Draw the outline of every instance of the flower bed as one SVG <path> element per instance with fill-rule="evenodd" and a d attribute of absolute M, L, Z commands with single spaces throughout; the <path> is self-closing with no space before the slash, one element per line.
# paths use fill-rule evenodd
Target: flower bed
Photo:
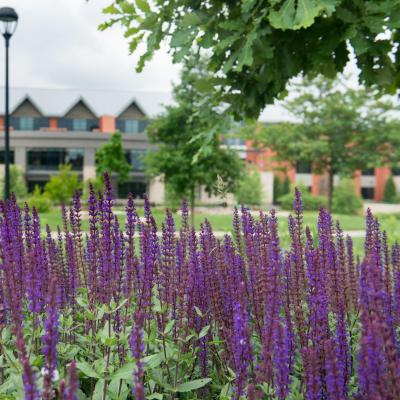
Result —
<path fill-rule="evenodd" d="M 246 208 L 233 214 L 233 234 L 217 240 L 210 225 L 206 220 L 198 233 L 190 228 L 187 206 L 183 202 L 181 228 L 177 233 L 171 213 L 167 211 L 160 236 L 147 201 L 143 220 L 138 218 L 132 197 L 127 201 L 124 233 L 120 228 L 120 216 L 114 214 L 110 184 L 107 178 L 105 192 L 97 195 L 91 190 L 89 202 L 89 232 L 81 232 L 81 200 L 76 196 L 70 209 L 63 210 L 64 226 L 54 235 L 48 228 L 46 237 L 42 238 L 39 216 L 35 209 L 20 210 L 15 199 L 1 205 L 0 326 L 0 397 L 34 399 L 304 399 L 397 399 L 400 392 L 400 363 L 397 331 L 400 323 L 400 246 L 388 247 L 386 236 L 371 213 L 367 213 L 365 251 L 362 259 L 354 260 L 351 239 L 343 237 L 339 223 L 334 223 L 329 213 L 321 209 L 317 226 L 318 237 L 312 237 L 311 231 L 303 226 L 301 194 L 296 192 L 293 215 L 288 220 L 291 243 L 289 251 L 280 248 L 275 211 L 254 218 Z"/>

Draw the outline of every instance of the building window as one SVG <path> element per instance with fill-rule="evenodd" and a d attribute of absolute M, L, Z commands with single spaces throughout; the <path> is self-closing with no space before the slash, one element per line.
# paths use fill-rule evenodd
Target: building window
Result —
<path fill-rule="evenodd" d="M 368 200 L 374 199 L 374 188 L 368 187 L 362 187 L 361 190 L 361 195 L 363 199 L 370 199 Z"/>
<path fill-rule="evenodd" d="M 125 132 L 128 133 L 139 133 L 139 120 L 125 120 Z"/>
<path fill-rule="evenodd" d="M 131 149 L 133 150 L 128 150 L 126 155 L 127 157 L 127 161 L 131 164 L 133 172 L 134 171 L 142 171 L 143 169 L 143 162 L 142 157 L 146 154 L 146 150 L 144 149 Z"/>
<path fill-rule="evenodd" d="M 85 119 L 81 119 L 81 118 L 79 119 L 73 119 L 72 122 L 72 129 L 75 131 L 87 131 L 87 120 Z"/>
<path fill-rule="evenodd" d="M 135 199 L 143 199 L 145 194 L 147 190 L 147 186 L 145 182 L 141 181 L 131 181 L 133 182 L 128 182 L 121 184 L 118 185 L 118 197 L 122 199 L 127 198 L 128 198 L 129 193 L 131 193 Z"/>
<path fill-rule="evenodd" d="M 0 164 L 4 164 L 5 160 L 4 162 L 4 149 L 0 149 Z M 14 164 L 14 150 L 10 150 L 9 158 L 10 160 L 10 164 Z"/>
<path fill-rule="evenodd" d="M 392 175 L 395 176 L 400 176 L 400 167 L 395 167 L 397 168 L 392 168 Z"/>
<path fill-rule="evenodd" d="M 226 137 L 228 138 L 224 138 L 223 143 L 228 146 L 245 146 L 245 144 L 246 144 L 244 139 L 235 137 Z"/>
<path fill-rule="evenodd" d="M 27 184 L 27 188 L 29 193 L 35 192 L 34 191 L 37 185 L 39 187 L 41 191 L 43 191 L 47 182 L 47 180 L 32 180 L 28 179 Z"/>
<path fill-rule="evenodd" d="M 46 149 L 32 149 L 27 152 L 28 168 L 30 170 L 57 170 L 60 164 L 69 164 L 72 166 L 72 170 L 79 171 L 83 170 L 83 161 L 84 153 L 83 149 L 53 149 L 50 148 Z"/>
<path fill-rule="evenodd" d="M 20 117 L 19 120 L 19 129 L 22 130 L 33 130 L 34 128 L 34 118 L 30 117 Z"/>
<path fill-rule="evenodd" d="M 306 174 L 311 174 L 312 172 L 312 167 L 310 162 L 299 161 L 296 165 L 296 171 L 297 173 Z"/>

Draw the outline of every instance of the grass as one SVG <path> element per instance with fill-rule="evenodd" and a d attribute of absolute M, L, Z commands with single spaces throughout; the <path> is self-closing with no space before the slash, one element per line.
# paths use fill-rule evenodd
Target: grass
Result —
<path fill-rule="evenodd" d="M 214 231 L 232 232 L 232 213 L 223 215 L 207 213 L 199 213 L 195 215 L 195 226 L 198 230 L 201 223 L 206 219 L 212 224 Z M 378 216 L 382 229 L 387 231 L 390 244 L 396 241 L 400 241 L 400 214 L 393 214 L 389 215 L 383 214 Z M 365 229 L 365 217 L 360 215 L 351 216 L 347 215 L 333 214 L 333 221 L 339 220 L 343 231 L 360 231 Z M 52 231 L 56 231 L 57 226 L 62 226 L 61 211 L 59 208 L 55 208 L 50 211 L 45 213 L 40 213 L 41 224 L 43 231 L 48 223 Z M 287 216 L 278 216 L 279 224 L 279 229 L 282 244 L 286 247 L 289 242 L 287 223 Z M 312 227 L 312 231 L 315 232 L 317 224 L 318 212 L 305 212 L 304 217 L 304 224 Z M 165 217 L 164 209 L 155 207 L 152 211 L 158 227 L 160 227 Z M 355 248 L 355 253 L 361 254 L 363 249 L 363 237 L 354 237 L 353 241 Z M 116 208 L 116 209 L 122 228 L 124 224 L 124 208 Z M 89 231 L 88 221 L 85 217 L 82 222 L 82 231 Z M 180 226 L 180 214 L 175 212 L 174 216 L 177 230 Z M 143 217 L 143 210 L 139 207 L 139 215 Z"/>

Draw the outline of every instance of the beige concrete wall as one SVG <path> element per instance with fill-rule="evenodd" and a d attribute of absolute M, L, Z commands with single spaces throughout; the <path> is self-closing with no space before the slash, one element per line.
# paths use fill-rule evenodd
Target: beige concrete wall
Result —
<path fill-rule="evenodd" d="M 24 147 L 16 147 L 14 151 L 14 162 L 22 171 L 26 171 L 26 164 L 27 160 L 26 157 L 27 153 L 27 149 Z"/>
<path fill-rule="evenodd" d="M 227 203 L 229 205 L 235 205 L 235 199 L 233 195 L 229 193 L 223 196 L 210 195 L 203 189 L 201 189 L 199 199 L 197 200 L 198 204 L 207 205 L 218 205 L 223 203 Z"/>
<path fill-rule="evenodd" d="M 260 172 L 260 176 L 262 188 L 262 204 L 267 205 L 271 205 L 273 202 L 273 172 L 271 171 L 267 171 L 263 172 Z"/>
<path fill-rule="evenodd" d="M 149 192 L 148 194 L 150 202 L 158 204 L 164 204 L 165 200 L 165 187 L 164 183 L 161 178 L 155 178 L 150 181 L 149 188 Z"/>
<path fill-rule="evenodd" d="M 85 181 L 89 179 L 92 179 L 96 177 L 95 160 L 95 149 L 93 148 L 87 148 L 84 150 L 83 175 L 83 180 Z"/>

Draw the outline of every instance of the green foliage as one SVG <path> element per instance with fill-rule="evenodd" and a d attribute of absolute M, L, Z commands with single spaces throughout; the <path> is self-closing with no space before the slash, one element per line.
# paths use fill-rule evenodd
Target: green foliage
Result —
<path fill-rule="evenodd" d="M 14 193 L 18 199 L 24 199 L 27 195 L 27 189 L 24 172 L 16 165 L 10 165 L 10 193 Z M 4 176 L 2 176 L 0 182 L 0 192 L 4 194 Z"/>
<path fill-rule="evenodd" d="M 46 196 L 54 202 L 61 204 L 65 204 L 70 201 L 76 191 L 81 189 L 81 184 L 79 180 L 78 175 L 72 171 L 72 168 L 70 164 L 59 165 L 59 170 L 57 174 L 52 176 L 48 182 L 46 183 L 44 192 Z"/>
<path fill-rule="evenodd" d="M 138 44 L 145 43 L 145 50 L 137 63 L 137 71 L 141 71 L 146 63 L 151 59 L 163 41 L 167 40 L 175 63 L 181 62 L 195 47 L 212 55 L 207 68 L 216 75 L 205 78 L 201 84 L 203 90 L 230 104 L 240 119 L 244 113 L 256 118 L 265 105 L 284 95 L 288 80 L 302 73 L 313 77 L 321 73 L 330 78 L 343 71 L 351 52 L 360 70 L 359 80 L 367 86 L 377 85 L 392 93 L 399 87 L 400 73 L 398 60 L 400 52 L 398 30 L 399 26 L 400 3 L 396 1 L 290 0 L 277 0 L 271 1 L 257 0 L 222 2 L 215 0 L 189 1 L 183 0 L 169 1 L 163 0 L 127 2 L 116 0 L 103 11 L 110 19 L 99 27 L 104 30 L 115 24 L 122 24 L 132 53 L 143 47 Z"/>
<path fill-rule="evenodd" d="M 48 196 L 47 194 L 42 192 L 39 186 L 36 185 L 32 194 L 31 194 L 27 197 L 26 201 L 30 208 L 34 207 L 40 212 L 44 213 L 49 211 L 52 205 L 52 201 L 51 200 Z"/>
<path fill-rule="evenodd" d="M 327 208 L 328 201 L 326 196 L 315 196 L 310 193 L 304 186 L 298 185 L 299 189 L 302 193 L 302 198 L 303 206 L 305 211 L 318 211 L 321 206 Z M 278 200 L 283 210 L 293 210 L 293 204 L 294 196 L 292 191 L 279 198 Z"/>
<path fill-rule="evenodd" d="M 335 189 L 333 196 L 333 206 L 332 211 L 335 213 L 346 214 L 353 215 L 359 213 L 363 207 L 363 203 L 361 198 L 355 192 L 354 183 L 351 179 L 345 178 L 341 179 L 338 185 Z"/>
<path fill-rule="evenodd" d="M 315 173 L 326 173 L 332 177 L 330 181 L 333 185 L 333 173 L 343 176 L 352 176 L 357 169 L 361 170 L 387 162 L 395 162 L 400 159 L 399 147 L 400 139 L 398 132 L 400 128 L 399 122 L 394 119 L 392 111 L 397 107 L 392 101 L 374 97 L 378 94 L 372 90 L 361 89 L 349 89 L 342 80 L 328 80 L 320 76 L 312 80 L 306 79 L 299 84 L 294 86 L 298 95 L 285 101 L 282 105 L 302 123 L 285 123 L 263 126 L 261 130 L 254 130 L 253 138 L 263 145 L 270 148 L 276 152 L 276 158 L 281 161 L 288 161 L 293 165 L 299 162 L 311 163 Z"/>
<path fill-rule="evenodd" d="M 273 202 L 274 204 L 278 204 L 278 199 L 283 196 L 282 189 L 282 184 L 280 178 L 276 175 L 274 175 L 273 186 Z"/>
<path fill-rule="evenodd" d="M 235 197 L 237 202 L 242 205 L 260 205 L 262 202 L 262 186 L 259 172 L 255 169 L 251 169 L 249 168 L 240 180 L 237 188 L 235 192 Z"/>
<path fill-rule="evenodd" d="M 204 73 L 204 62 L 198 62 L 194 63 L 189 61 L 183 68 L 180 84 L 174 88 L 174 97 L 176 105 L 166 107 L 165 112 L 152 122 L 146 131 L 150 142 L 157 144 L 157 150 L 148 153 L 144 159 L 145 169 L 150 176 L 163 176 L 164 180 L 176 198 L 190 193 L 194 194 L 196 188 L 202 187 L 210 194 L 222 194 L 226 192 L 233 192 L 242 173 L 243 167 L 242 162 L 234 151 L 221 147 L 217 133 L 222 133 L 229 127 L 230 121 L 223 117 L 215 106 L 196 89 L 196 83 Z"/>
<path fill-rule="evenodd" d="M 397 193 L 395 184 L 394 180 L 392 176 L 390 176 L 387 180 L 385 184 L 383 201 L 387 203 L 393 203 L 397 202 Z"/>
<path fill-rule="evenodd" d="M 274 201 L 273 199 L 274 204 L 278 204 L 281 197 L 290 193 L 291 187 L 290 181 L 288 176 L 286 174 L 283 183 L 279 177 L 280 176 L 274 175 L 274 179 L 273 186 L 274 187 L 273 191 L 273 195 Z"/>
<path fill-rule="evenodd" d="M 96 173 L 98 178 L 102 179 L 104 173 L 107 172 L 111 175 L 116 173 L 118 183 L 123 183 L 127 181 L 130 172 L 132 168 L 126 158 L 125 151 L 122 142 L 122 136 L 120 132 L 116 132 L 111 137 L 108 143 L 105 144 L 96 151 Z"/>

